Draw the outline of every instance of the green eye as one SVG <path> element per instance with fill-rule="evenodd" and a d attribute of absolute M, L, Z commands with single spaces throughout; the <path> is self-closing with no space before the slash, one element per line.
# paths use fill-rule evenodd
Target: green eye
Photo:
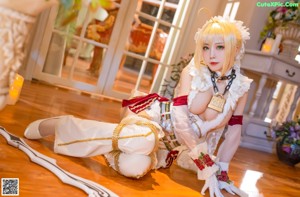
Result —
<path fill-rule="evenodd" d="M 222 45 L 218 45 L 217 48 L 219 50 L 223 50 L 225 47 Z"/>

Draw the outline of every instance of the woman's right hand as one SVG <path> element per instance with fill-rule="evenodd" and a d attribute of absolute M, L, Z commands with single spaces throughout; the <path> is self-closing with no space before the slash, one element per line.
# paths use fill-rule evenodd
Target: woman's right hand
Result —
<path fill-rule="evenodd" d="M 209 178 L 205 180 L 205 183 L 201 191 L 201 193 L 204 197 L 205 193 L 205 192 L 208 188 L 209 189 L 210 197 L 224 197 L 221 192 L 219 188 L 218 181 L 214 173 L 213 175 L 209 177 Z"/>

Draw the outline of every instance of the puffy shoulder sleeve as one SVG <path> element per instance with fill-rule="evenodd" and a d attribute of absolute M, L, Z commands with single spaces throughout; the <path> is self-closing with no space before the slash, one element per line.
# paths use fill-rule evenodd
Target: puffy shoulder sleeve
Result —
<path fill-rule="evenodd" d="M 194 63 L 194 59 L 192 59 L 192 60 L 189 66 L 190 66 L 189 73 L 192 77 L 191 87 L 190 88 L 190 92 L 188 96 L 188 104 L 190 107 L 190 104 L 195 97 L 198 92 L 203 92 L 208 90 L 212 85 L 210 77 L 209 71 L 206 67 L 202 66 L 199 68 L 196 67 Z"/>
<path fill-rule="evenodd" d="M 234 109 L 239 98 L 243 96 L 250 88 L 250 86 L 253 80 L 247 77 L 242 75 L 243 74 L 238 73 L 235 80 L 234 81 L 231 88 L 229 90 L 230 97 L 229 95 L 230 100 L 230 104 L 232 109 Z"/>

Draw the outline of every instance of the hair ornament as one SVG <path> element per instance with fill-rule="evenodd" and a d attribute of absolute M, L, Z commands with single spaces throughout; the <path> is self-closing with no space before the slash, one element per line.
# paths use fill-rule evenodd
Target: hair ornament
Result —
<path fill-rule="evenodd" d="M 243 44 L 245 41 L 250 39 L 250 37 L 249 28 L 243 26 L 243 22 L 238 20 L 232 20 L 228 17 L 216 16 L 214 16 L 205 23 L 202 28 L 198 28 L 198 30 L 195 36 L 195 40 L 197 41 L 201 33 L 203 28 L 207 26 L 208 24 L 214 22 L 212 23 L 225 22 L 234 24 L 241 34 Z"/>

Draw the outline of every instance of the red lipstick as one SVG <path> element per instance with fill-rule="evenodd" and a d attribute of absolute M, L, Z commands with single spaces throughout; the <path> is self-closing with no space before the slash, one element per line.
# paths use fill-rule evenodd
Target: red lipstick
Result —
<path fill-rule="evenodd" d="M 210 62 L 211 65 L 217 65 L 219 63 L 217 62 Z"/>

